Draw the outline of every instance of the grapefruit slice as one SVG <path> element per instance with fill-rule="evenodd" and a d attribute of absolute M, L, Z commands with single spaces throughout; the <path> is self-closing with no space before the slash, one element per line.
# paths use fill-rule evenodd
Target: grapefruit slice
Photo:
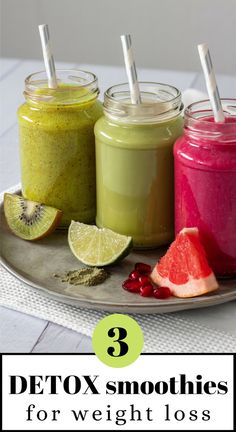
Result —
<path fill-rule="evenodd" d="M 168 287 L 171 291 L 173 296 L 184 298 L 197 296 L 208 293 L 215 290 L 219 287 L 213 271 L 208 264 L 205 251 L 199 239 L 199 233 L 197 228 L 185 228 L 180 231 L 175 240 L 170 246 L 166 253 L 155 266 L 151 274 L 151 278 L 153 282 L 162 287 Z"/>

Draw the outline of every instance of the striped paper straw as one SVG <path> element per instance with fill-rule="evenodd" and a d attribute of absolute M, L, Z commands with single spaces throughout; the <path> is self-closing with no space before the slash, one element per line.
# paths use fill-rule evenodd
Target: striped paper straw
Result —
<path fill-rule="evenodd" d="M 131 36 L 129 35 L 121 35 L 121 39 L 126 70 L 130 91 L 131 100 L 132 104 L 139 104 L 141 103 L 141 99 L 139 87 L 137 74 L 134 57 L 132 47 Z"/>
<path fill-rule="evenodd" d="M 57 82 L 55 66 L 54 60 L 51 49 L 50 43 L 49 28 L 47 24 L 41 24 L 43 25 L 39 25 L 39 30 L 42 48 L 45 67 L 48 80 L 48 87 L 51 88 L 57 88 Z"/>
<path fill-rule="evenodd" d="M 218 87 L 216 81 L 215 75 L 211 58 L 208 46 L 206 43 L 198 45 L 198 50 L 202 67 L 204 73 L 206 85 L 214 116 L 215 122 L 224 122 L 225 119 L 221 102 Z"/>

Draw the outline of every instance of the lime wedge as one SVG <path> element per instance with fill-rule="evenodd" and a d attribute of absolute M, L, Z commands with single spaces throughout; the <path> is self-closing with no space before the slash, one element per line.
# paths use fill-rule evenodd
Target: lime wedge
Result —
<path fill-rule="evenodd" d="M 128 255 L 132 247 L 132 237 L 118 234 L 109 229 L 103 228 L 99 229 L 94 225 L 89 225 L 78 222 L 72 221 L 69 228 L 68 235 L 68 241 L 71 250 L 78 260 L 87 265 L 99 267 L 112 264 Z"/>

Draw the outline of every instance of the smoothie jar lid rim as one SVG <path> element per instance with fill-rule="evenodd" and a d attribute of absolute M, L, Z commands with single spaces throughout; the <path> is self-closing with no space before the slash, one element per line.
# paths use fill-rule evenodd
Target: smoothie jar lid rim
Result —
<path fill-rule="evenodd" d="M 177 88 L 176 87 L 169 84 L 156 82 L 152 81 L 139 81 L 139 84 L 161 86 L 168 88 L 168 87 L 176 91 L 176 95 L 171 98 L 167 100 L 159 101 L 152 100 L 152 104 L 153 103 L 163 104 L 177 101 L 181 96 L 181 91 Z M 124 83 L 117 84 L 110 87 L 105 91 L 104 96 L 114 103 L 121 103 L 124 101 L 121 99 L 117 100 L 112 96 L 111 91 L 112 89 L 113 91 L 117 88 L 120 88 L 120 92 L 122 91 L 121 88 L 123 86 L 128 86 L 128 82 L 122 82 Z M 134 107 L 136 105 L 131 103 L 128 103 L 126 101 L 125 105 L 128 106 Z M 142 88 L 141 90 L 141 95 L 142 93 Z"/>
<path fill-rule="evenodd" d="M 189 119 L 196 121 L 196 122 L 201 121 L 204 119 L 204 116 L 195 117 L 194 114 L 199 113 L 199 114 L 202 113 L 206 112 L 206 108 L 199 109 L 198 111 L 192 111 L 191 112 L 192 108 L 197 108 L 197 106 L 201 106 L 201 104 L 206 103 L 210 104 L 209 105 L 209 115 L 213 116 L 213 112 L 211 107 L 210 100 L 208 99 L 203 99 L 192 103 L 185 108 L 184 113 L 185 117 L 186 117 Z M 221 98 L 222 103 L 223 102 L 232 101 L 236 103 L 236 98 Z M 227 124 L 229 123 L 220 123 L 222 125 Z M 235 116 L 231 116 L 234 118 L 235 118 Z M 224 111 L 225 113 L 225 110 L 223 106 Z M 229 117 L 230 119 L 230 114 Z"/>
<path fill-rule="evenodd" d="M 92 72 L 80 69 L 77 69 L 74 68 L 70 69 L 56 69 L 56 72 L 72 72 L 76 73 L 81 72 L 92 77 L 92 79 L 84 84 L 79 83 L 79 86 L 82 87 L 86 87 L 97 83 L 98 81 L 98 79 L 96 75 Z M 32 89 L 34 86 L 33 82 L 35 81 L 31 82 L 32 78 L 33 78 L 40 75 L 41 74 L 45 74 L 45 80 L 47 80 L 46 71 L 44 70 L 40 70 L 42 71 L 34 72 L 26 77 L 25 81 L 25 85 L 29 85 Z M 76 78 L 78 77 L 74 77 L 72 78 Z"/>
<path fill-rule="evenodd" d="M 221 98 L 224 113 L 228 115 L 225 122 L 216 122 L 211 120 L 214 116 L 210 101 L 209 99 L 200 100 L 189 105 L 184 112 L 185 117 L 184 126 L 185 134 L 193 139 L 197 138 L 198 146 L 201 143 L 207 146 L 209 141 L 210 142 L 214 141 L 214 145 L 226 144 L 231 142 L 235 143 L 236 125 L 236 98 Z"/>

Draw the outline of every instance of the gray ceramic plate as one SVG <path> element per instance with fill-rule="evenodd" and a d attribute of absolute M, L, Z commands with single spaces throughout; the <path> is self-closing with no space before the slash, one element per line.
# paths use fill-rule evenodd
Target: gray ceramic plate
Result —
<path fill-rule="evenodd" d="M 159 250 L 148 252 L 132 253 L 118 265 L 109 268 L 110 276 L 105 283 L 94 287 L 75 286 L 60 282 L 58 278 L 53 277 L 54 273 L 62 273 L 82 266 L 72 254 L 67 243 L 67 233 L 60 230 L 46 238 L 36 242 L 27 242 L 16 237 L 8 230 L 3 211 L 3 205 L 0 209 L 1 221 L 0 235 L 1 253 L 1 263 L 7 270 L 19 279 L 50 298 L 78 307 L 83 307 L 117 312 L 138 313 L 162 313 L 202 307 L 211 306 L 236 299 L 236 280 L 222 282 L 218 292 L 195 298 L 185 299 L 171 298 L 164 300 L 157 300 L 153 298 L 146 298 L 126 292 L 120 286 L 132 269 L 135 263 L 140 261 L 154 264 L 164 250 Z"/>

